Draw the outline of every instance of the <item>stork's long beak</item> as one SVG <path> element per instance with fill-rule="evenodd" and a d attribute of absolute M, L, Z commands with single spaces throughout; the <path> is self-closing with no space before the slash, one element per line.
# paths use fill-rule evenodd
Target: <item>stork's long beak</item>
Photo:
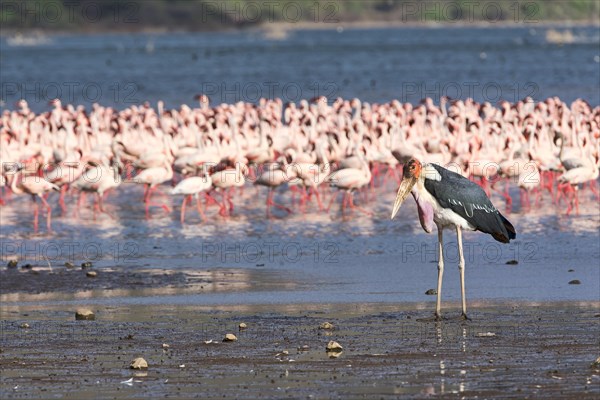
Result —
<path fill-rule="evenodd" d="M 401 181 L 394 204 L 393 210 L 391 215 L 391 219 L 393 219 L 399 210 L 402 204 L 418 180 L 414 177 L 410 178 L 406 177 Z"/>

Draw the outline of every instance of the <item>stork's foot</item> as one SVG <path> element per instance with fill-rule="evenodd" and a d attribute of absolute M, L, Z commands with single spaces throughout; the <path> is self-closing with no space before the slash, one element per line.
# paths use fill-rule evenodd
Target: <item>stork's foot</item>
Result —
<path fill-rule="evenodd" d="M 471 321 L 471 318 L 467 316 L 468 315 L 464 312 L 463 311 L 459 317 L 457 317 L 457 319 L 465 321 Z"/>

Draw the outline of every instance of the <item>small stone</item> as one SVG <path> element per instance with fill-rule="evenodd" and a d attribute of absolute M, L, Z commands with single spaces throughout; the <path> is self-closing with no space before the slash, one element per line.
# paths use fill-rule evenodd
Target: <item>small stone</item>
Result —
<path fill-rule="evenodd" d="M 131 363 L 130 366 L 131 369 L 146 369 L 148 368 L 148 364 L 144 358 L 139 357 L 139 358 L 134 359 Z"/>
<path fill-rule="evenodd" d="M 510 260 L 506 262 L 506 265 L 518 265 L 518 261 L 514 259 L 512 260 Z"/>
<path fill-rule="evenodd" d="M 569 269 L 568 272 L 573 272 L 576 270 L 572 269 Z"/>
<path fill-rule="evenodd" d="M 591 365 L 592 368 L 596 369 L 600 369 L 600 357 L 598 357 Z"/>
<path fill-rule="evenodd" d="M 230 342 L 237 341 L 237 337 L 233 334 L 230 333 L 226 334 L 223 340 L 223 342 Z"/>
<path fill-rule="evenodd" d="M 477 333 L 477 337 L 495 337 L 496 335 L 495 333 L 491 332 L 479 332 L 481 333 Z"/>
<path fill-rule="evenodd" d="M 95 320 L 95 315 L 93 311 L 89 309 L 83 308 L 81 308 L 76 310 L 75 317 L 76 320 Z"/>
<path fill-rule="evenodd" d="M 247 324 L 243 322 L 239 324 L 239 329 L 242 330 L 246 329 L 247 328 Z"/>
<path fill-rule="evenodd" d="M 163 343 L 162 346 L 163 349 L 169 349 L 170 347 L 170 345 L 165 343 Z"/>
<path fill-rule="evenodd" d="M 325 330 L 329 330 L 334 329 L 334 325 L 329 322 L 322 322 L 324 323 L 320 324 L 319 329 Z"/>
<path fill-rule="evenodd" d="M 16 260 L 9 260 L 7 264 L 7 268 L 12 268 L 10 269 L 17 268 L 18 264 L 18 261 Z"/>
<path fill-rule="evenodd" d="M 573 285 L 577 285 L 581 284 L 581 281 L 577 279 L 573 280 L 572 280 L 568 282 L 568 284 Z"/>
<path fill-rule="evenodd" d="M 343 349 L 343 347 L 338 343 L 334 341 L 330 341 L 327 345 L 326 347 L 326 351 L 329 352 L 341 352 Z"/>
<path fill-rule="evenodd" d="M 28 264 L 23 265 L 21 268 L 22 269 L 29 269 L 29 270 L 33 268 L 33 266 L 32 265 L 28 263 Z"/>
<path fill-rule="evenodd" d="M 87 277 L 93 278 L 97 277 L 97 272 L 95 271 L 87 271 L 86 274 Z"/>
<path fill-rule="evenodd" d="M 437 295 L 437 290 L 435 289 L 430 289 L 425 292 L 426 295 Z"/>
<path fill-rule="evenodd" d="M 64 265 L 66 268 L 71 269 L 75 267 L 75 265 L 70 262 L 65 262 Z"/>
<path fill-rule="evenodd" d="M 298 351 L 303 352 L 307 351 L 311 348 L 307 345 L 302 345 L 297 348 Z"/>
<path fill-rule="evenodd" d="M 20 328 L 25 329 L 29 329 L 30 327 L 31 326 L 27 323 L 22 323 L 20 326 Z"/>
<path fill-rule="evenodd" d="M 85 262 L 81 264 L 81 268 L 84 269 L 88 269 L 93 267 L 92 262 Z"/>

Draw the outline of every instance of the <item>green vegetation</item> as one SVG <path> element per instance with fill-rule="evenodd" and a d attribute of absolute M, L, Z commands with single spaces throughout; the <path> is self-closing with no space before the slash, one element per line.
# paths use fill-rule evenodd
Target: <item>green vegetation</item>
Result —
<path fill-rule="evenodd" d="M 550 21 L 574 21 L 598 23 L 600 19 L 600 0 L 447 0 L 374 0 L 370 1 L 354 0 L 3 0 L 0 4 L 0 25 L 3 30 L 18 31 L 28 31 L 34 29 L 62 31 L 130 31 L 153 30 L 211 30 L 240 28 L 275 22 L 286 22 L 291 24 L 300 22 L 331 23 L 373 22 L 406 23 L 467 23 L 478 22 L 531 23 Z"/>

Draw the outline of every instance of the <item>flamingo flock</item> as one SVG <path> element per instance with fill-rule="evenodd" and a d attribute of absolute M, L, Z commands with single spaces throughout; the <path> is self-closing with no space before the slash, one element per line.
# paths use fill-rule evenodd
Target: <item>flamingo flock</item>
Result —
<path fill-rule="evenodd" d="M 531 206 L 530 194 L 534 194 L 536 206 L 547 195 L 558 212 L 579 213 L 580 195 L 592 196 L 598 201 L 597 181 L 600 164 L 600 109 L 578 99 L 569 105 L 555 97 L 536 103 L 529 98 L 515 103 L 501 102 L 496 106 L 489 103 L 441 98 L 438 106 L 429 97 L 416 105 L 395 101 L 377 104 L 339 98 L 331 102 L 323 97 L 286 104 L 280 99 L 262 99 L 256 104 L 243 102 L 211 106 L 208 96 L 199 95 L 199 106 L 167 110 L 161 101 L 155 109 L 146 103 L 120 110 L 95 104 L 91 110 L 53 100 L 49 111 L 36 114 L 23 99 L 17 103 L 15 109 L 3 111 L 0 120 L 1 205 L 20 201 L 20 195 L 30 195 L 34 203 L 34 230 L 38 229 L 38 199 L 44 206 L 50 231 L 52 210 L 49 198 L 51 192 L 59 191 L 57 203 L 64 215 L 70 206 L 65 200 L 67 194 L 77 194 L 76 214 L 85 204 L 86 193 L 94 196 L 94 213 L 107 213 L 104 202 L 107 192 L 144 185 L 142 201 L 147 218 L 157 206 L 170 216 L 173 211 L 164 200 L 166 195 L 183 196 L 180 212 L 181 223 L 185 223 L 186 205 L 194 199 L 203 222 L 211 205 L 217 207 L 219 217 L 226 218 L 234 214 L 238 196 L 251 184 L 266 188 L 266 216 L 273 217 L 273 206 L 281 216 L 292 213 L 295 203 L 299 212 L 306 212 L 309 205 L 315 206 L 314 212 L 328 212 L 338 193 L 343 193 L 342 213 L 354 210 L 373 215 L 368 204 L 388 182 L 399 183 L 403 164 L 414 158 L 441 165 L 480 184 L 489 196 L 493 193 L 504 198 L 509 212 L 513 203 L 510 188 L 517 185 L 520 192 L 521 209 L 527 211 Z M 275 201 L 275 194 L 288 190 L 293 203 L 286 205 Z M 322 200 L 330 195 L 328 207 Z M 172 187 L 166 194 L 162 189 L 166 186 Z"/>

